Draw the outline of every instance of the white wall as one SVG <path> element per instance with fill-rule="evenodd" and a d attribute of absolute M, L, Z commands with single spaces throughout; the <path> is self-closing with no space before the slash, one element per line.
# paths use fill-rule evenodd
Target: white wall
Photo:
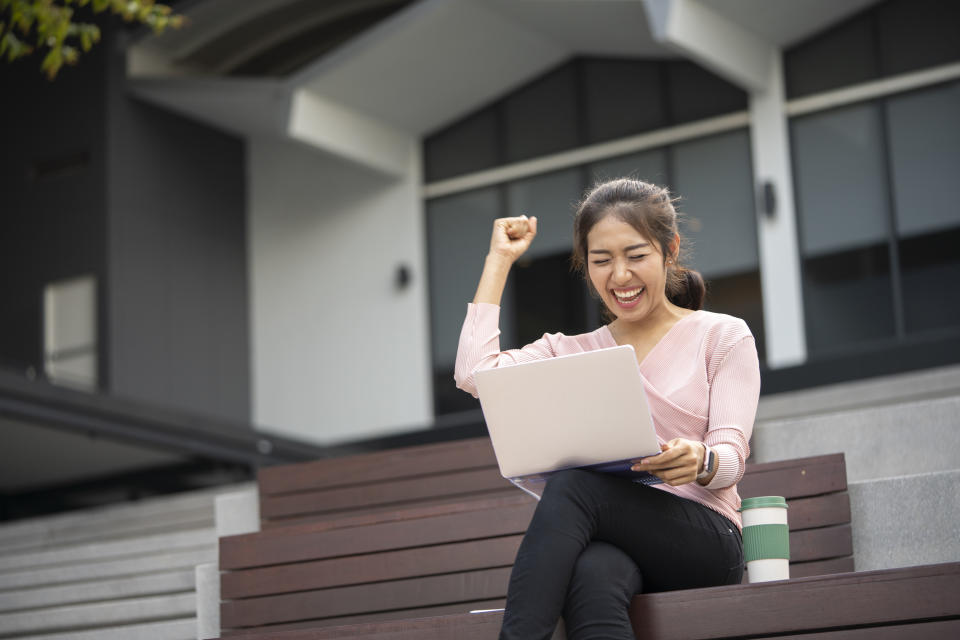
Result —
<path fill-rule="evenodd" d="M 252 338 L 252 417 L 258 428 L 324 444 L 368 437 L 422 426 L 432 420 L 432 409 L 422 203 L 419 193 L 420 171 L 419 145 L 411 138 L 409 170 L 402 178 L 391 178 L 293 142 L 252 139 L 248 144 L 249 238 Z M 395 268 L 402 263 L 412 267 L 413 283 L 401 292 L 394 287 Z"/>

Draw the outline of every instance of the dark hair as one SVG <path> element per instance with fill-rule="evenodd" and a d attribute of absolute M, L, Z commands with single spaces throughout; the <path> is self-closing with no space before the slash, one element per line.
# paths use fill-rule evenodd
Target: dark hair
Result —
<path fill-rule="evenodd" d="M 593 187 L 578 207 L 574 223 L 574 247 L 572 259 L 574 268 L 586 277 L 587 236 L 594 225 L 609 215 L 614 215 L 632 226 L 645 237 L 658 245 L 664 261 L 669 257 L 674 257 L 674 265 L 666 265 L 666 295 L 669 301 L 678 306 L 694 310 L 702 309 L 706 288 L 703 279 L 699 272 L 685 268 L 681 261 L 686 255 L 686 242 L 679 233 L 677 221 L 678 215 L 673 204 L 675 200 L 666 188 L 628 178 L 621 178 L 599 184 Z M 675 237 L 681 237 L 677 255 L 670 255 L 670 249 Z"/>

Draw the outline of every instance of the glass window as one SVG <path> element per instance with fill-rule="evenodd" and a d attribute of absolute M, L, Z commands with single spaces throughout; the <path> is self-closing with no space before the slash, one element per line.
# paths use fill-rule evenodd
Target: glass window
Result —
<path fill-rule="evenodd" d="M 960 227 L 947 231 L 942 231 L 924 236 L 918 236 L 900 241 L 899 246 L 905 328 L 907 333 L 915 333 L 952 327 L 960 327 L 960 296 L 955 294 L 960 277 Z"/>
<path fill-rule="evenodd" d="M 746 322 L 754 336 L 760 362 L 765 362 L 765 339 L 761 283 L 759 269 L 739 274 L 707 280 L 707 293 L 704 308 L 710 311 L 731 315 L 742 319 Z"/>
<path fill-rule="evenodd" d="M 430 292 L 431 336 L 434 382 L 434 410 L 437 415 L 478 408 L 478 404 L 471 396 L 456 388 L 453 378 L 453 373 L 459 336 L 468 303 L 473 297 L 483 266 L 484 258 L 488 249 L 493 220 L 502 216 L 502 190 L 497 186 L 426 201 L 428 262 Z M 500 323 L 504 348 L 514 344 L 514 312 L 512 306 L 512 283 L 508 282 L 503 301 Z"/>
<path fill-rule="evenodd" d="M 960 148 L 960 82 L 949 85 L 888 99 L 888 128 L 894 200 L 899 237 L 911 237 L 949 228 L 960 226 Z"/>
<path fill-rule="evenodd" d="M 800 223 L 802 255 L 814 256 L 885 242 L 889 235 L 888 208 L 882 135 L 879 108 L 876 104 L 865 104 L 798 118 L 791 122 L 796 194 Z"/>
<path fill-rule="evenodd" d="M 877 9 L 877 27 L 881 46 L 879 47 L 881 68 L 884 75 L 891 75 L 960 60 L 960 40 L 957 36 L 960 25 L 960 3 L 955 1 L 933 0 L 893 0 L 881 4 Z"/>
<path fill-rule="evenodd" d="M 431 310 L 431 331 L 434 369 L 448 370 L 452 373 L 460 331 L 468 303 L 473 297 L 483 266 L 484 258 L 488 249 L 493 220 L 501 216 L 501 199 L 499 188 L 492 187 L 426 201 Z M 511 313 L 504 313 L 501 319 L 501 328 L 505 334 L 505 342 L 512 336 Z"/>
<path fill-rule="evenodd" d="M 668 183 L 666 152 L 662 149 L 652 150 L 618 157 L 594 163 L 588 166 L 588 174 L 591 185 L 603 181 L 624 177 L 629 177 L 664 186 Z"/>
<path fill-rule="evenodd" d="M 670 107 L 669 119 L 671 123 L 679 123 L 697 120 L 723 114 L 747 109 L 747 93 L 741 89 L 697 65 L 687 61 L 675 61 L 667 63 Z"/>
<path fill-rule="evenodd" d="M 813 356 L 845 350 L 857 344 L 894 337 L 895 331 L 888 244 L 884 243 L 875 246 L 804 260 L 804 300 L 808 351 Z"/>
<path fill-rule="evenodd" d="M 595 325 L 587 327 L 590 320 L 596 320 L 598 316 L 590 317 L 591 307 L 597 305 L 589 296 L 583 278 L 571 270 L 570 251 L 565 251 L 531 260 L 520 260 L 514 269 L 514 299 L 517 317 L 517 347 L 538 340 L 544 333 L 562 332 L 568 335 L 575 335 L 597 327 Z"/>
<path fill-rule="evenodd" d="M 755 212 L 752 189 L 752 175 L 748 131 L 739 130 L 676 145 L 673 150 L 673 171 L 675 190 L 682 198 L 676 206 L 686 215 L 682 226 L 692 245 L 692 265 L 706 276 L 715 277 L 755 270 L 759 266 Z"/>
<path fill-rule="evenodd" d="M 786 51 L 784 58 L 785 78 L 787 97 L 792 98 L 815 93 L 873 79 L 879 77 L 879 67 L 875 53 L 876 49 L 873 22 L 868 13 L 849 20 Z"/>
<path fill-rule="evenodd" d="M 538 217 L 538 234 L 524 258 L 532 259 L 561 252 L 569 252 L 572 247 L 573 218 L 577 204 L 582 196 L 583 187 L 581 169 L 575 168 L 541 175 L 512 182 L 507 187 L 507 215 L 514 216 L 526 215 Z"/>
<path fill-rule="evenodd" d="M 512 162 L 573 148 L 580 145 L 577 114 L 578 92 L 575 70 L 573 64 L 566 64 L 514 93 L 504 100 L 504 109 L 507 161 Z"/>
<path fill-rule="evenodd" d="M 662 94 L 661 63 L 625 60 L 584 60 L 582 64 L 585 99 L 587 136 L 586 142 L 591 143 L 613 139 L 665 126 L 665 98 Z"/>
<path fill-rule="evenodd" d="M 488 108 L 463 120 L 448 128 L 428 137 L 424 145 L 425 178 L 427 183 L 496 166 L 500 160 L 499 155 L 498 117 L 495 108 Z"/>

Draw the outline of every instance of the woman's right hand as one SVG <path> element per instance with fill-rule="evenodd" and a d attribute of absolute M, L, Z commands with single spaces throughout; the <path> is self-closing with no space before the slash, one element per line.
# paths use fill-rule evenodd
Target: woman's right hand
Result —
<path fill-rule="evenodd" d="M 525 216 L 501 218 L 494 221 L 493 229 L 490 244 L 490 256 L 506 260 L 510 264 L 516 261 L 529 247 L 537 231 L 537 217 L 529 217 Z"/>

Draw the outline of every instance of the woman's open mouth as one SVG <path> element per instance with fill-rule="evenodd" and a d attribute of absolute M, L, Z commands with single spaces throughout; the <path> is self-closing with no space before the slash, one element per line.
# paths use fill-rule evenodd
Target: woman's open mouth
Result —
<path fill-rule="evenodd" d="M 619 306 L 625 308 L 629 308 L 634 306 L 638 303 L 641 296 L 645 289 L 645 287 L 635 287 L 637 288 L 618 290 L 611 290 Z"/>

